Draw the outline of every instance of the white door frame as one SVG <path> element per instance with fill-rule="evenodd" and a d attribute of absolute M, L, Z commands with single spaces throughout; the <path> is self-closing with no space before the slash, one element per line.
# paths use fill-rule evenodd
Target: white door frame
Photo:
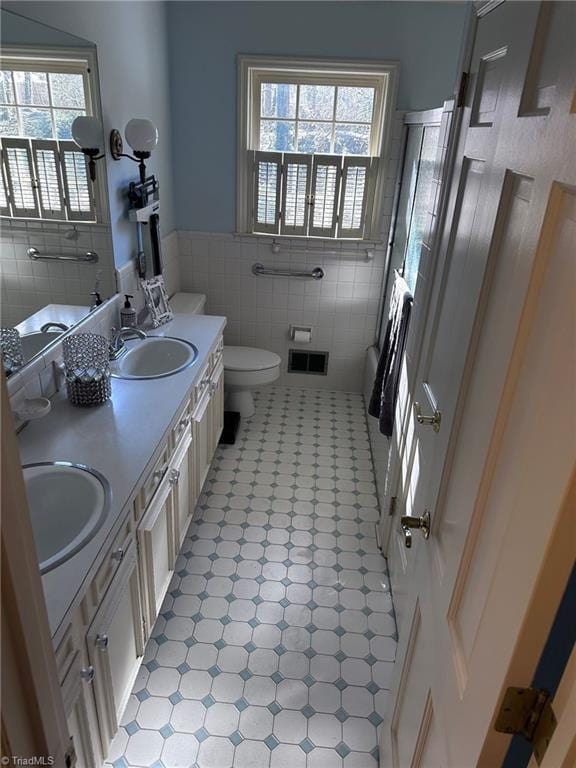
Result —
<path fill-rule="evenodd" d="M 1 489 L 2 499 L 1 537 L 2 545 L 1 623 L 2 645 L 2 697 L 1 716 L 2 757 L 52 757 L 56 766 L 72 766 L 74 757 L 70 749 L 69 734 L 54 652 L 29 514 L 17 441 L 3 369 L 0 364 L 0 399 L 2 403 Z"/>

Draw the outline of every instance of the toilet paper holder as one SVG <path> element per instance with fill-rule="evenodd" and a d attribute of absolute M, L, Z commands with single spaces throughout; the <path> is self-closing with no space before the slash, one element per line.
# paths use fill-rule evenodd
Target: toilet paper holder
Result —
<path fill-rule="evenodd" d="M 312 326 L 306 326 L 290 325 L 290 339 L 297 343 L 310 343 L 312 339 Z"/>

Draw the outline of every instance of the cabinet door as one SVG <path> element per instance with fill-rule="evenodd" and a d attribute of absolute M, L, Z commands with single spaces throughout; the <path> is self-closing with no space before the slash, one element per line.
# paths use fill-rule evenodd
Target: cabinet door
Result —
<path fill-rule="evenodd" d="M 211 377 L 210 386 L 211 401 L 210 406 L 210 445 L 209 456 L 211 461 L 218 444 L 223 429 L 224 407 L 224 388 L 223 367 L 220 362 L 217 366 Z"/>
<path fill-rule="evenodd" d="M 86 704 L 83 696 L 79 696 L 73 705 L 67 720 L 70 736 L 73 744 L 76 757 L 75 768 L 97 768 L 93 751 L 92 738 Z"/>
<path fill-rule="evenodd" d="M 173 485 L 174 537 L 174 549 L 176 556 L 179 552 L 184 538 L 192 517 L 196 500 L 195 495 L 195 463 L 191 429 L 189 425 L 187 429 L 182 436 L 178 445 L 176 451 L 169 474 L 169 478 Z"/>
<path fill-rule="evenodd" d="M 168 469 L 140 524 L 137 533 L 147 612 L 147 629 L 150 631 L 156 619 L 173 573 L 175 556 L 172 507 L 173 503 L 172 485 L 169 468 Z"/>
<path fill-rule="evenodd" d="M 88 702 L 93 701 L 91 686 L 95 672 L 91 666 L 82 667 L 82 654 L 76 651 L 74 660 L 62 682 L 61 687 L 70 738 L 74 748 L 75 758 L 74 768 L 95 768 L 102 763 L 100 740 L 95 718 L 88 713 Z"/>
<path fill-rule="evenodd" d="M 193 431 L 194 441 L 195 461 L 197 476 L 197 484 L 198 494 L 200 494 L 210 466 L 211 457 L 210 450 L 210 427 L 211 421 L 210 414 L 211 396 L 207 390 L 198 404 L 193 415 Z"/>
<path fill-rule="evenodd" d="M 142 605 L 135 544 L 132 542 L 86 635 L 87 649 L 91 667 L 82 671 L 83 677 L 91 674 L 103 755 L 107 754 L 136 677 L 144 651 Z"/>

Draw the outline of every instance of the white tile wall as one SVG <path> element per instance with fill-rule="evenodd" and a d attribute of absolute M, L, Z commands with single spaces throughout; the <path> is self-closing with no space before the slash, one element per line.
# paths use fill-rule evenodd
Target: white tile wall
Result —
<path fill-rule="evenodd" d="M 98 273 L 100 273 L 100 291 L 103 298 L 115 294 L 114 260 L 110 226 L 68 222 L 24 221 L 2 219 L 0 233 L 0 248 L 1 294 L 0 325 L 10 328 L 51 302 L 90 306 L 90 293 L 94 290 Z M 35 247 L 42 253 L 56 252 L 66 255 L 93 249 L 100 256 L 97 264 L 33 261 L 26 254 L 28 247 Z M 76 228 L 78 240 L 70 240 L 64 236 Z"/>
<path fill-rule="evenodd" d="M 403 113 L 397 113 L 387 172 L 380 242 L 374 249 L 375 259 L 368 263 L 362 258 L 366 245 L 345 246 L 358 249 L 358 257 L 324 255 L 323 250 L 341 250 L 342 246 L 331 241 L 281 240 L 282 250 L 278 255 L 271 252 L 270 239 L 201 232 L 179 231 L 181 290 L 206 293 L 208 313 L 227 315 L 228 323 L 225 333 L 225 343 L 260 347 L 274 351 L 283 358 L 280 385 L 358 391 L 362 389 L 365 351 L 374 341 L 385 262 L 386 246 L 390 224 L 401 144 Z M 329 352 L 328 376 L 287 374 L 288 352 L 291 347 Z M 321 281 L 253 276 L 251 268 L 256 261 L 273 268 L 306 269 L 322 266 L 326 274 Z M 312 344 L 296 345 L 288 338 L 291 324 L 313 326 Z M 315 251 L 307 254 L 289 252 L 304 247 Z"/>

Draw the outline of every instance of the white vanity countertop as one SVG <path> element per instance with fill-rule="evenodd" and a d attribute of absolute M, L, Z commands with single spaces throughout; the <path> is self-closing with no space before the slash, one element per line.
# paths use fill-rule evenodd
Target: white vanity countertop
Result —
<path fill-rule="evenodd" d="M 147 333 L 181 338 L 193 343 L 200 354 L 193 366 L 171 376 L 148 380 L 134 380 L 112 379 L 112 399 L 102 406 L 83 409 L 70 405 L 63 390 L 53 398 L 51 413 L 43 418 L 29 423 L 18 436 L 22 463 L 61 460 L 84 464 L 98 470 L 108 479 L 112 489 L 112 501 L 110 513 L 99 532 L 83 549 L 65 563 L 42 577 L 51 631 L 56 642 L 66 626 L 62 622 L 71 607 L 79 602 L 84 593 L 88 577 L 94 573 L 106 551 L 104 546 L 115 533 L 121 521 L 121 514 L 157 449 L 199 375 L 226 324 L 226 318 L 206 315 L 175 315 L 174 320 Z"/>

